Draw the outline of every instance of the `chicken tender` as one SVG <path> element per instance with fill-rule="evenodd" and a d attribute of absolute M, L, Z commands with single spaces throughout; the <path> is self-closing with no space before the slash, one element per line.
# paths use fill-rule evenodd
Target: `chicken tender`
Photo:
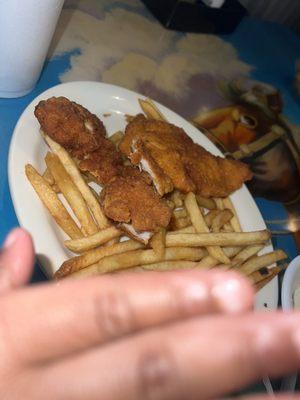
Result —
<path fill-rule="evenodd" d="M 51 98 L 40 102 L 35 109 L 35 114 L 41 126 L 42 131 L 62 146 L 76 159 L 79 169 L 84 172 L 88 172 L 91 178 L 101 185 L 108 183 L 113 177 L 119 174 L 123 166 L 123 160 L 120 152 L 116 150 L 115 145 L 106 138 L 106 130 L 99 118 L 80 105 L 63 97 Z"/>
<path fill-rule="evenodd" d="M 81 159 L 87 154 L 99 148 L 100 142 L 106 135 L 106 131 L 104 126 L 97 116 L 91 113 L 82 106 L 63 97 L 53 97 L 41 102 L 36 107 L 34 113 L 40 124 L 42 131 L 65 148 L 72 156 Z"/>
<path fill-rule="evenodd" d="M 65 148 L 75 160 L 79 168 L 83 172 L 92 180 L 102 185 L 106 185 L 101 196 L 105 214 L 115 222 L 121 223 L 121 227 L 146 244 L 155 228 L 167 226 L 170 220 L 171 212 L 168 206 L 159 196 L 151 184 L 151 180 L 148 174 L 132 166 L 124 166 L 121 154 L 112 142 L 105 137 L 106 133 L 104 126 L 98 118 L 83 107 L 63 97 L 57 98 L 53 97 L 38 104 L 35 110 L 35 114 L 40 123 L 42 130 L 55 141 Z"/>
<path fill-rule="evenodd" d="M 138 115 L 135 119 L 128 124 L 126 128 L 124 137 L 119 146 L 120 150 L 135 164 L 138 164 L 143 170 L 143 154 L 147 154 L 151 157 L 152 169 L 156 168 L 165 181 L 169 178 L 175 188 L 185 193 L 192 191 L 204 197 L 225 197 L 240 187 L 243 183 L 251 178 L 252 174 L 247 165 L 235 160 L 218 157 L 213 155 L 197 144 L 180 128 L 167 122 L 147 119 L 142 115 Z M 167 193 L 172 190 L 172 186 L 167 183 L 159 188 L 159 193 Z M 143 152 L 137 150 L 137 144 L 144 149 Z"/>
<path fill-rule="evenodd" d="M 139 140 L 132 143 L 132 152 L 129 158 L 131 162 L 135 165 L 140 165 L 141 170 L 145 171 L 152 180 L 155 187 L 158 193 L 162 196 L 166 193 L 173 191 L 173 185 L 172 181 L 169 176 L 164 173 L 164 172 L 156 162 L 151 155 L 142 142 Z"/>
<path fill-rule="evenodd" d="M 116 150 L 115 145 L 104 137 L 101 141 L 100 147 L 86 155 L 84 159 L 78 161 L 79 168 L 82 172 L 87 173 L 91 176 L 93 180 L 101 185 L 107 184 L 112 178 L 122 173 L 123 165 L 123 161 L 120 152 Z"/>
<path fill-rule="evenodd" d="M 166 202 L 157 195 L 147 180 L 141 174 L 137 175 L 117 176 L 103 189 L 100 195 L 100 200 L 104 211 L 107 216 L 116 222 L 125 223 L 133 226 L 136 231 L 154 231 L 160 227 L 167 227 L 171 217 L 171 211 Z"/>

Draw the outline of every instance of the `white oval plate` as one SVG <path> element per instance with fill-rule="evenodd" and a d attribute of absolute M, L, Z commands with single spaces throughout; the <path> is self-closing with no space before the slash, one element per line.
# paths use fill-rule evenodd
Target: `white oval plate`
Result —
<path fill-rule="evenodd" d="M 34 115 L 34 108 L 40 100 L 55 96 L 64 96 L 82 105 L 100 117 L 104 122 L 109 136 L 126 125 L 124 114 L 134 115 L 141 111 L 138 102 L 142 95 L 116 86 L 95 82 L 71 82 L 52 87 L 34 99 L 21 116 L 15 128 L 10 145 L 8 170 L 10 190 L 19 223 L 32 234 L 40 263 L 48 276 L 52 276 L 62 262 L 71 255 L 63 246 L 64 235 L 54 222 L 38 198 L 25 176 L 24 168 L 27 163 L 31 163 L 38 171 L 43 172 L 45 168 L 44 157 L 47 151 L 47 147 L 39 132 L 39 124 Z M 264 221 L 254 201 L 247 188 L 243 186 L 240 190 L 236 191 L 231 197 L 242 225 L 243 230 L 248 231 L 258 230 L 266 228 Z M 159 108 L 170 122 L 183 128 L 192 139 L 215 155 L 221 155 L 220 151 L 200 131 L 174 112 L 157 103 Z M 256 308 L 263 309 L 272 309 L 277 307 L 278 297 L 278 281 L 276 277 L 256 295 Z M 273 250 L 271 244 L 265 248 L 264 252 Z M 107 113 L 112 114 L 108 117 L 102 117 Z"/>

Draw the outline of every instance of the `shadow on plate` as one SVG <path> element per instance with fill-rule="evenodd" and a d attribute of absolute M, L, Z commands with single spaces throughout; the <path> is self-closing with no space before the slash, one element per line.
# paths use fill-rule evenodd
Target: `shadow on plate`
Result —
<path fill-rule="evenodd" d="M 38 283 L 48 281 L 48 279 L 44 273 L 41 265 L 49 263 L 49 258 L 44 255 L 38 254 L 37 253 L 37 258 L 36 258 L 34 267 L 33 274 L 31 278 L 30 283 Z"/>

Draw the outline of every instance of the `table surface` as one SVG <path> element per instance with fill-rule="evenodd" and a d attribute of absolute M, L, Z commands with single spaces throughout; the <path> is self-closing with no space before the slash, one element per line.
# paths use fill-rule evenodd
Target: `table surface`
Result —
<path fill-rule="evenodd" d="M 235 102 L 220 95 L 218 82 L 228 82 L 242 78 L 245 85 L 255 86 L 257 80 L 271 85 L 280 91 L 283 101 L 283 109 L 281 113 L 288 122 L 295 142 L 299 144 L 300 104 L 294 86 L 297 58 L 300 53 L 300 37 L 283 27 L 276 24 L 263 22 L 250 18 L 245 18 L 233 34 L 222 36 L 187 34 L 166 30 L 158 23 L 138 0 L 101 1 L 91 0 L 84 2 L 69 0 L 65 4 L 52 44 L 49 51 L 49 56 L 36 87 L 31 93 L 24 97 L 16 99 L 0 99 L 0 133 L 1 137 L 0 156 L 1 163 L 0 176 L 0 241 L 2 241 L 9 230 L 18 224 L 10 196 L 7 175 L 7 160 L 10 141 L 14 127 L 26 106 L 39 94 L 48 88 L 61 82 L 76 80 L 96 80 L 117 84 L 142 93 L 159 101 L 188 119 L 198 117 L 208 110 L 216 109 Z M 273 240 L 274 247 L 285 249 L 290 258 L 294 258 L 298 252 L 293 231 L 297 230 L 299 219 L 300 207 L 294 206 L 292 212 L 290 207 L 282 203 L 280 193 L 271 196 L 267 193 L 262 193 L 255 188 L 253 193 L 256 201 L 268 225 L 276 234 Z M 33 280 L 37 281 L 45 279 L 37 267 Z"/>

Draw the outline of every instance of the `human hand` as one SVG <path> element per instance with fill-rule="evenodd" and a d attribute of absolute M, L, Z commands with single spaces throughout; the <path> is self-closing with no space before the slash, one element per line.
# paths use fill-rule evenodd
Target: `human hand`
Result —
<path fill-rule="evenodd" d="M 91 279 L 71 279 L 55 283 L 16 289 L 28 279 L 33 253 L 33 249 L 28 236 L 23 231 L 11 245 L 7 245 L 1 256 L 0 263 L 3 269 L 8 268 L 10 277 L 0 297 L 0 399 L 49 399 L 158 400 L 197 399 L 223 396 L 267 375 L 276 376 L 295 370 L 299 366 L 300 345 L 299 314 L 265 313 L 250 313 L 253 296 L 252 288 L 243 278 L 233 273 L 224 271 L 129 274 L 103 276 Z M 24 270 L 18 260 L 15 249 L 23 250 Z"/>
<path fill-rule="evenodd" d="M 34 261 L 34 247 L 30 236 L 22 229 L 16 228 L 9 234 L 4 242 L 2 249 L 0 249 L 0 295 L 7 291 L 21 286 L 28 282 L 32 273 Z"/>

